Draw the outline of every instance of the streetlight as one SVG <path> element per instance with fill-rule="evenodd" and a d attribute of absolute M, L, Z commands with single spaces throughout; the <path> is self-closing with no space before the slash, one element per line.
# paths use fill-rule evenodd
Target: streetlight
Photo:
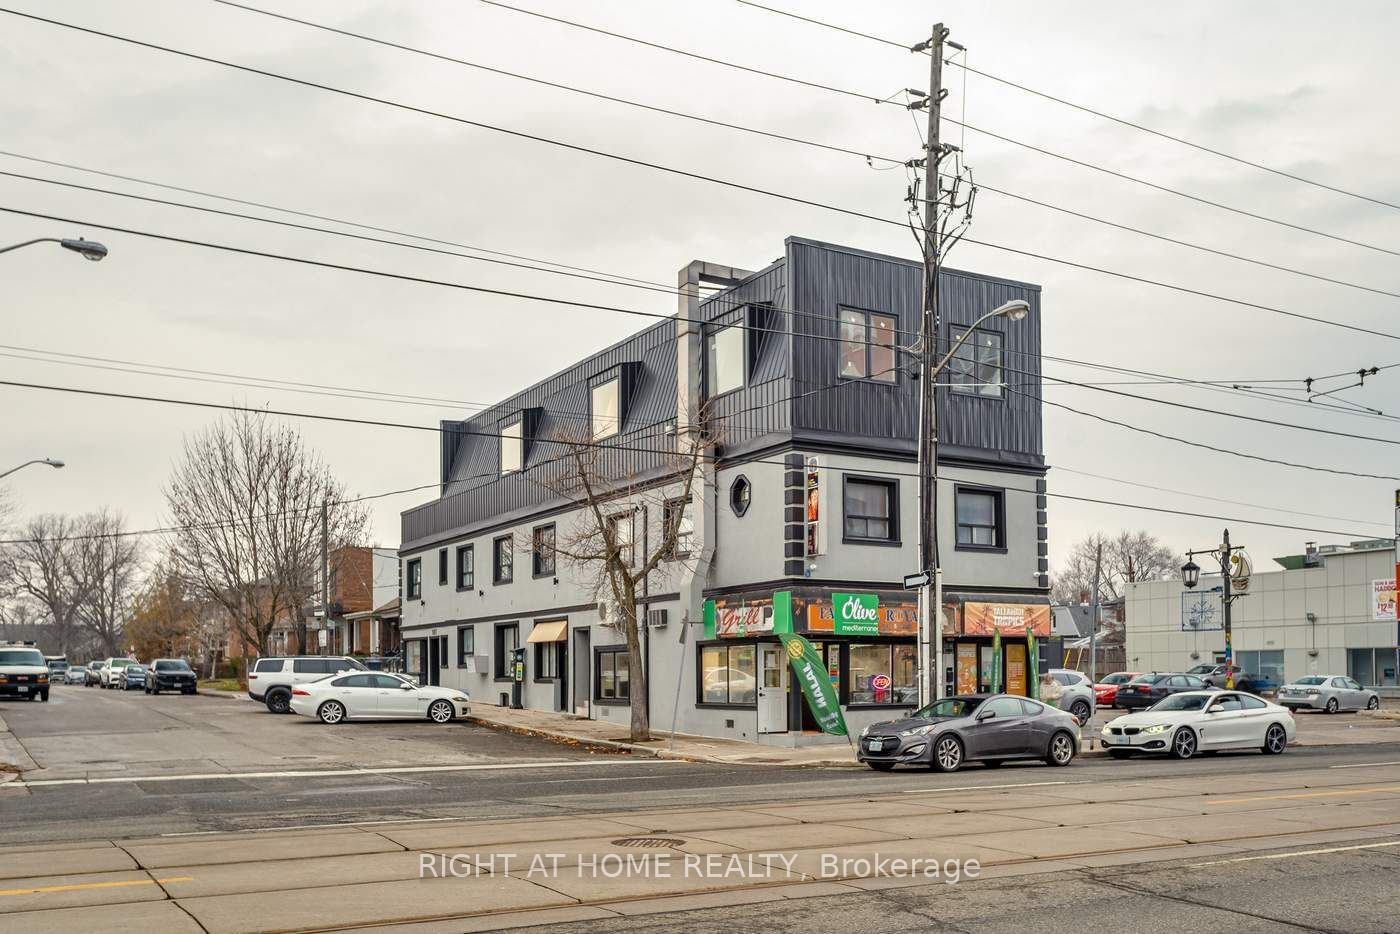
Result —
<path fill-rule="evenodd" d="M 1228 528 L 1223 533 L 1223 543 L 1216 548 L 1187 551 L 1188 562 L 1181 568 L 1183 583 L 1187 589 L 1193 589 L 1198 585 L 1201 568 L 1194 562 L 1194 555 L 1198 553 L 1214 555 L 1221 565 L 1222 588 L 1223 629 L 1225 645 L 1225 689 L 1234 689 L 1234 656 L 1232 634 L 1232 603 L 1245 593 L 1232 593 L 1232 565 L 1240 565 L 1242 577 L 1239 586 L 1242 590 L 1248 583 L 1248 562 L 1241 560 L 1242 546 L 1231 546 Z"/>
<path fill-rule="evenodd" d="M 23 468 L 35 464 L 43 464 L 55 468 L 61 468 L 65 466 L 65 462 L 59 459 L 45 458 L 47 459 L 36 459 L 25 462 L 0 474 L 0 478 L 10 475 Z"/>
<path fill-rule="evenodd" d="M 966 328 L 942 359 L 933 364 L 935 340 L 926 340 L 920 350 L 922 387 L 920 403 L 920 556 L 924 580 L 919 589 L 919 657 L 920 673 L 919 694 L 921 706 L 943 696 L 942 580 L 936 552 L 936 515 L 937 505 L 936 474 L 938 451 L 936 408 L 934 386 L 938 375 L 952 359 L 963 344 L 981 324 L 993 318 L 1003 317 L 1014 322 L 1023 320 L 1030 311 L 1030 303 L 1021 299 L 1013 299 L 984 314 Z"/>
<path fill-rule="evenodd" d="M 1200 568 L 1188 555 L 1188 562 L 1182 566 L 1181 571 L 1185 587 L 1189 589 L 1193 589 L 1199 584 Z"/>
<path fill-rule="evenodd" d="M 109 252 L 107 246 L 95 241 L 88 241 L 80 237 L 76 239 L 66 238 L 39 238 L 0 248 L 0 254 L 39 243 L 58 243 L 63 248 L 77 253 L 87 259 L 94 262 L 102 260 Z"/>

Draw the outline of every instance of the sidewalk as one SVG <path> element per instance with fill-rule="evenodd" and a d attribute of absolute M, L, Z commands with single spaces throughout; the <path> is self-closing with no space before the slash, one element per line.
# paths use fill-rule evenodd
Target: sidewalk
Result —
<path fill-rule="evenodd" d="M 820 768 L 843 767 L 865 768 L 855 758 L 851 744 L 844 742 L 793 748 L 679 734 L 672 741 L 669 732 L 653 729 L 653 741 L 633 744 L 629 739 L 629 728 L 626 724 L 579 718 L 565 714 L 527 709 L 517 710 L 473 702 L 469 721 L 505 731 L 541 737 L 565 744 L 588 746 L 639 756 L 682 760 L 706 763 Z"/>
<path fill-rule="evenodd" d="M 0 718 L 0 784 L 14 780 L 23 772 L 34 770 L 38 767 L 20 742 L 9 729 L 3 718 Z"/>

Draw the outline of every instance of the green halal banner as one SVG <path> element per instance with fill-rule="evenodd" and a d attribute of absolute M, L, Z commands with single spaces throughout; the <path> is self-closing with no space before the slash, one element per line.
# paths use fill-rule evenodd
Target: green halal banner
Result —
<path fill-rule="evenodd" d="M 806 701 L 823 733 L 835 735 L 848 735 L 848 730 L 840 708 L 838 696 L 820 656 L 812 645 L 799 634 L 778 633 L 794 673 L 801 686 Z"/>

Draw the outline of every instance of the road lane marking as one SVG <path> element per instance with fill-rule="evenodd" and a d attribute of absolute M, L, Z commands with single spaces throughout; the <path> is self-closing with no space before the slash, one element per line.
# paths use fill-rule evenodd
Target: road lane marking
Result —
<path fill-rule="evenodd" d="M 144 879 L 46 886 L 0 890 L 0 896 L 10 896 L 96 890 L 149 885 L 163 885 L 169 883 L 193 881 L 193 877 L 183 876 L 158 879 Z"/>
<path fill-rule="evenodd" d="M 483 764 L 438 766 L 415 766 L 368 768 L 201 773 L 169 775 L 101 777 L 91 778 L 20 780 L 9 784 L 22 787 L 38 787 L 149 782 L 335 777 L 398 774 L 446 773 L 474 771 L 509 770 L 525 770 L 570 767 L 593 767 L 665 764 L 688 764 L 683 760 L 661 759 L 643 759 L 639 760 L 554 760 L 539 762 Z"/>
<path fill-rule="evenodd" d="M 1400 760 L 1390 760 L 1392 761 L 1348 764 L 1328 766 L 1332 769 L 1346 769 L 1368 767 L 1389 766 L 1400 765 Z"/>
<path fill-rule="evenodd" d="M 1380 787 L 1346 790 L 1305 792 L 1271 795 L 1261 795 L 1241 798 L 1225 799 L 1207 798 L 1207 804 L 1231 804 L 1261 801 L 1304 799 L 1327 797 L 1346 796 L 1377 793 L 1389 793 L 1400 792 L 1400 786 L 1384 786 Z"/>
<path fill-rule="evenodd" d="M 1034 787 L 1057 786 L 1087 784 L 1088 780 L 1062 780 L 1009 784 L 976 785 L 968 786 L 957 786 L 944 788 L 901 790 L 906 794 L 927 794 L 963 791 L 971 791 L 1011 789 Z"/>
<path fill-rule="evenodd" d="M 1192 864 L 1190 868 L 1196 868 L 1249 861 L 1266 860 L 1274 860 L 1335 853 L 1400 846 L 1400 841 L 1389 841 L 1387 842 L 1344 846 L 1248 856 L 1217 860 Z"/>

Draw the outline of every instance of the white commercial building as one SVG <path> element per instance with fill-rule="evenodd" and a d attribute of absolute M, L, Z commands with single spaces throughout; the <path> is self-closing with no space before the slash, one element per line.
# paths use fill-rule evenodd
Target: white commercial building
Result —
<path fill-rule="evenodd" d="M 1281 682 L 1312 674 L 1346 674 L 1368 686 L 1396 689 L 1398 664 L 1394 541 L 1385 539 L 1309 548 L 1305 554 L 1274 559 L 1281 568 L 1267 571 L 1257 566 L 1243 595 L 1232 604 L 1232 639 L 1237 662 L 1245 671 Z M 1198 588 L 1188 591 L 1180 580 L 1129 583 L 1126 595 L 1126 660 L 1129 671 L 1181 671 L 1201 663 L 1224 660 L 1224 640 L 1220 577 L 1206 574 L 1211 564 L 1198 558 L 1203 570 Z"/>

